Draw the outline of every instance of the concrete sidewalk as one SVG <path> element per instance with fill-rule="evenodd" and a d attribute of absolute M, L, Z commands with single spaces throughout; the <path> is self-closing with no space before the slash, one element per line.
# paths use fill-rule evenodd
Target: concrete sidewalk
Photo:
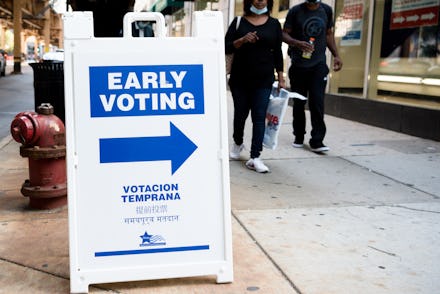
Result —
<path fill-rule="evenodd" d="M 243 153 L 243 161 L 230 161 L 234 266 L 234 282 L 230 284 L 215 284 L 215 276 L 93 285 L 89 289 L 90 293 L 345 293 L 437 293 L 440 288 L 440 183 L 440 143 L 389 131 L 329 116 L 326 117 L 328 132 L 325 143 L 331 148 L 327 155 L 319 155 L 304 149 L 291 148 L 290 107 L 282 127 L 277 150 L 264 150 L 263 159 L 271 169 L 271 173 L 261 174 L 248 170 L 244 164 L 248 154 Z M 27 208 L 28 200 L 20 194 L 21 185 L 28 176 L 27 160 L 19 156 L 19 145 L 7 135 L 0 139 L 0 293 L 69 293 L 69 272 L 67 207 L 51 211 L 36 211 Z M 5 97 L 0 79 L 0 99 L 16 99 L 33 88 L 29 71 L 20 76 L 7 76 L 8 84 L 15 87 L 14 96 Z M 250 145 L 250 122 L 247 123 L 245 144 Z M 231 98 L 227 97 L 229 104 L 232 111 Z"/>

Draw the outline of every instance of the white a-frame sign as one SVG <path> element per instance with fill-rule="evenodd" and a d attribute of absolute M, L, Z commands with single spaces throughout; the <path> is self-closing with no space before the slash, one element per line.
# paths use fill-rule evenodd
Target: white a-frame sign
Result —
<path fill-rule="evenodd" d="M 94 38 L 93 33 L 93 17 L 91 12 L 73 12 L 64 15 L 65 83 L 70 255 L 71 293 L 87 293 L 89 284 L 208 275 L 216 275 L 218 283 L 233 282 L 230 205 L 229 170 L 227 151 L 227 126 L 223 20 L 221 12 L 195 12 L 193 22 L 194 31 L 191 37 L 172 38 L 165 36 L 165 22 L 161 13 L 128 13 L 124 19 L 124 36 L 120 38 Z M 133 38 L 131 32 L 132 22 L 143 20 L 155 21 L 155 36 L 150 38 Z"/>

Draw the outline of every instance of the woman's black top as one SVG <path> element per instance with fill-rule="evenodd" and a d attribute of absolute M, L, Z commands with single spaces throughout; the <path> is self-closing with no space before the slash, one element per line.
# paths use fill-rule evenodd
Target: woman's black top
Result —
<path fill-rule="evenodd" d="M 225 36 L 225 54 L 234 53 L 234 60 L 232 65 L 229 83 L 230 86 L 266 88 L 271 88 L 274 81 L 274 69 L 277 71 L 283 71 L 283 57 L 281 48 L 282 40 L 282 30 L 279 21 L 271 16 L 264 24 L 256 26 L 252 24 L 242 16 L 240 22 L 238 29 L 236 31 L 236 26 L 237 18 L 234 19 L 230 25 Z M 249 32 L 253 32 L 256 31 L 259 39 L 256 43 L 245 43 L 239 48 L 233 47 L 233 41 L 245 36 Z"/>

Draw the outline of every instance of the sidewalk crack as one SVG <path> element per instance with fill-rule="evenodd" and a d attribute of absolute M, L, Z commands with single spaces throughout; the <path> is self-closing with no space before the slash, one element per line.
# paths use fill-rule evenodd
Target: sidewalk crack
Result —
<path fill-rule="evenodd" d="M 389 252 L 376 248 L 372 246 L 367 246 L 370 248 L 379 252 L 395 257 L 398 257 L 398 255 L 394 253 Z"/>
<path fill-rule="evenodd" d="M 337 157 L 344 160 L 350 163 L 375 174 L 381 176 L 390 180 L 394 182 L 415 190 L 430 196 L 434 199 L 440 199 L 440 196 L 434 194 L 423 190 L 422 189 L 415 186 L 413 184 L 407 183 L 380 172 L 367 167 L 360 164 L 356 162 L 352 161 L 348 158 L 344 157 Z"/>
<path fill-rule="evenodd" d="M 231 213 L 234 218 L 240 225 L 243 229 L 250 237 L 255 243 L 258 247 L 263 253 L 270 261 L 281 274 L 288 282 L 291 286 L 296 292 L 298 294 L 303 294 L 299 289 L 294 283 L 286 274 L 282 269 L 269 254 L 263 247 L 256 239 L 252 234 L 245 226 L 235 214 L 232 210 Z"/>
<path fill-rule="evenodd" d="M 402 205 L 392 205 L 392 207 L 396 207 L 410 210 L 414 211 L 425 212 L 437 214 L 440 214 L 440 211 L 436 211 L 421 209 L 413 208 Z"/>

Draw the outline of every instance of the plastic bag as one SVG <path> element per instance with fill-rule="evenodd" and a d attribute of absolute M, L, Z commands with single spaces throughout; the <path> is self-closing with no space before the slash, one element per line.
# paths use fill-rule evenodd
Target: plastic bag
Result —
<path fill-rule="evenodd" d="M 308 99 L 300 94 L 294 92 L 290 92 L 284 89 L 280 89 L 278 92 L 278 83 L 276 82 L 272 85 L 272 90 L 268 107 L 266 113 L 266 120 L 267 120 L 263 142 L 263 147 L 270 149 L 276 149 L 278 142 L 278 136 L 280 129 L 288 104 L 289 98 L 294 98 L 304 100 Z"/>

